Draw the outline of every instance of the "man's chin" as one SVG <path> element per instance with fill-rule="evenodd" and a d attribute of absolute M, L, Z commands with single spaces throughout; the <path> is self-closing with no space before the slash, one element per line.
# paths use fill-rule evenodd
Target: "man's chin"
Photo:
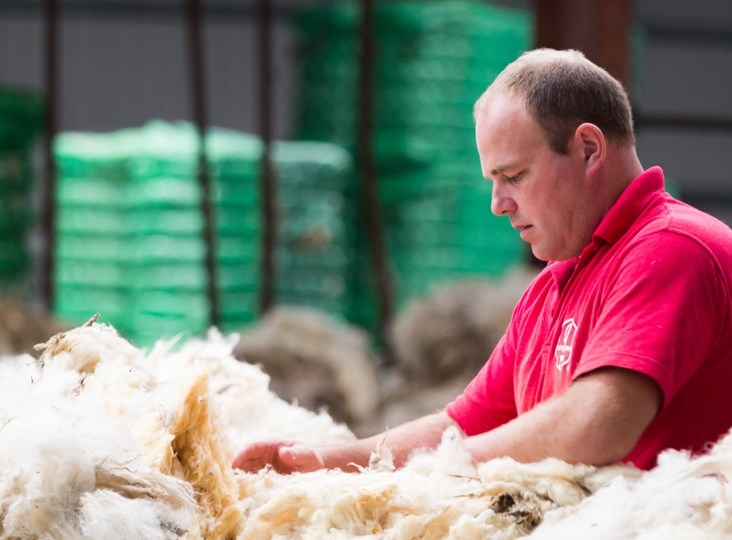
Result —
<path fill-rule="evenodd" d="M 543 262 L 548 262 L 551 260 L 555 260 L 547 256 L 547 254 L 538 249 L 533 245 L 531 245 L 531 251 L 535 259 L 536 259 Z"/>

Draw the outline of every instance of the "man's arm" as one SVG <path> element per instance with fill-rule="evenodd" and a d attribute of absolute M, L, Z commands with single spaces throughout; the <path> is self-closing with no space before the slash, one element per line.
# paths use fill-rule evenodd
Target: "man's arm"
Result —
<path fill-rule="evenodd" d="M 477 462 L 506 456 L 522 462 L 534 462 L 550 457 L 555 457 L 570 463 L 601 465 L 617 462 L 630 452 L 661 406 L 662 396 L 658 385 L 648 376 L 629 370 L 609 367 L 596 370 L 577 379 L 564 394 L 547 401 L 498 428 L 466 439 L 465 446 Z M 356 471 L 358 466 L 367 466 L 371 454 L 382 440 L 391 449 L 396 467 L 403 465 L 413 451 L 419 448 L 433 449 L 439 444 L 443 431 L 455 422 L 443 411 L 405 424 L 381 434 L 351 443 L 312 448 L 279 442 L 256 443 L 245 448 L 234 458 L 233 467 L 255 472 L 268 464 L 281 473 L 313 471 L 322 468 L 339 468 L 345 471 Z"/>
<path fill-rule="evenodd" d="M 601 465 L 617 462 L 631 451 L 646 428 L 658 412 L 662 402 L 662 395 L 657 383 L 647 376 L 630 370 L 608 367 L 591 372 L 577 379 L 565 393 L 538 405 L 534 409 L 491 431 L 468 438 L 464 443 L 476 461 L 483 461 L 502 456 L 508 456 L 522 462 L 534 462 L 549 457 L 555 457 L 571 463 Z"/>
<path fill-rule="evenodd" d="M 315 447 L 310 447 L 289 442 L 275 441 L 265 441 L 252 444 L 243 449 L 233 460 L 233 467 L 251 472 L 257 471 L 269 465 L 280 473 L 307 472 L 322 468 L 339 469 L 350 472 L 354 472 L 368 464 L 371 454 L 382 442 L 391 449 L 396 467 L 404 464 L 413 451 L 420 448 L 431 449 L 436 448 L 445 429 L 454 424 L 452 419 L 443 411 L 404 424 L 377 435 L 349 443 Z"/>

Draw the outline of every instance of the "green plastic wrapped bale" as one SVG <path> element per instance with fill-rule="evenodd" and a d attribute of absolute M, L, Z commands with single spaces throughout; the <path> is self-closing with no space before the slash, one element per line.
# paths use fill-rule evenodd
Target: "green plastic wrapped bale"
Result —
<path fill-rule="evenodd" d="M 528 12 L 501 8 L 475 1 L 437 2 L 377 2 L 374 9 L 375 49 L 374 125 L 379 166 L 383 170 L 412 159 L 411 149 L 416 145 L 432 147 L 431 160 L 447 159 L 462 148 L 470 149 L 473 145 L 471 129 L 473 103 L 500 70 L 532 44 L 532 21 Z M 294 21 L 300 33 L 303 62 L 298 125 L 299 138 L 311 138 L 335 142 L 355 149 L 358 112 L 358 42 L 359 6 L 353 1 L 326 7 L 313 8 L 300 14 Z M 398 143 L 395 149 L 378 143 L 388 133 Z M 444 130 L 457 128 L 452 134 Z"/>
<path fill-rule="evenodd" d="M 191 123 L 154 121 L 142 126 L 109 133 L 65 133 L 58 136 L 53 146 L 58 166 L 56 280 L 58 310 L 69 317 L 78 317 L 94 299 L 104 300 L 104 290 L 114 295 L 125 308 L 114 316 L 118 326 L 124 328 L 129 337 L 143 341 L 149 336 L 181 331 L 201 333 L 208 325 L 207 282 L 201 206 L 202 192 L 198 176 L 200 138 Z M 262 144 L 255 136 L 212 127 L 205 140 L 212 191 L 218 294 L 254 296 L 258 290 L 261 223 L 258 176 L 261 165 Z M 227 304 L 226 324 L 243 324 L 253 319 L 256 306 L 250 301 L 237 308 Z"/>
<path fill-rule="evenodd" d="M 397 306 L 401 306 L 413 295 L 422 294 L 438 283 L 470 276 L 496 276 L 523 257 L 520 240 L 506 223 L 490 214 L 490 195 L 482 179 L 474 139 L 473 104 L 493 79 L 509 63 L 530 47 L 534 28 L 529 11 L 500 8 L 484 2 L 466 0 L 453 2 L 383 1 L 374 4 L 375 51 L 373 145 L 388 264 L 393 277 Z M 300 139 L 315 139 L 332 142 L 352 151 L 356 149 L 359 111 L 358 106 L 358 27 L 361 7 L 354 1 L 307 9 L 292 20 L 299 34 L 302 67 L 296 130 Z M 351 234 L 346 233 L 355 261 L 347 282 L 351 303 L 350 320 L 373 330 L 376 326 L 376 295 L 361 208 L 355 206 L 357 179 L 352 176 L 349 205 L 354 211 Z M 285 228 L 287 234 L 301 226 L 302 218 Z"/>
<path fill-rule="evenodd" d="M 43 99 L 35 93 L 18 89 L 0 88 L 0 151 L 17 151 L 26 152 L 41 130 L 43 121 L 44 107 Z"/>
<path fill-rule="evenodd" d="M 355 225 L 356 211 L 353 193 L 352 158 L 344 148 L 328 143 L 293 141 L 279 141 L 274 145 L 272 154 L 277 177 L 278 213 L 276 263 L 276 301 L 281 304 L 316 307 L 334 316 L 347 316 L 350 304 L 349 284 L 352 280 L 355 261 L 352 242 Z"/>
<path fill-rule="evenodd" d="M 31 270 L 32 258 L 29 249 L 28 234 L 37 217 L 32 207 L 31 194 L 33 189 L 35 172 L 31 164 L 30 151 L 41 130 L 44 110 L 42 98 L 33 93 L 15 89 L 0 89 L 0 242 L 2 246 L 0 258 L 0 288 L 6 290 L 24 287 Z"/>

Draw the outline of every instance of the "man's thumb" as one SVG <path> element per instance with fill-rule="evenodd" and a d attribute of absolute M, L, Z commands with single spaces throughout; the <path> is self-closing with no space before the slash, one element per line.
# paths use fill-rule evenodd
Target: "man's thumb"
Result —
<path fill-rule="evenodd" d="M 317 470 L 323 466 L 321 461 L 313 449 L 306 447 L 289 446 L 280 448 L 279 453 L 279 457 L 281 462 L 294 470 L 307 471 Z"/>
<path fill-rule="evenodd" d="M 302 458 L 303 453 L 300 449 L 293 447 L 290 446 L 286 447 L 281 447 L 279 450 L 279 456 L 280 460 L 289 465 L 294 465 L 298 463 Z"/>

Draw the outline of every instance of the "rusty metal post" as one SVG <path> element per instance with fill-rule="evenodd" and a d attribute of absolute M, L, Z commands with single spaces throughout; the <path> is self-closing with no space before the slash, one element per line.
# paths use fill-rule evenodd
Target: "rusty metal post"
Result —
<path fill-rule="evenodd" d="M 275 276 L 276 272 L 275 253 L 277 233 L 277 199 L 276 180 L 271 155 L 273 102 L 272 94 L 272 12 L 270 0 L 258 0 L 258 12 L 259 92 L 259 130 L 263 145 L 260 178 L 260 186 L 263 208 L 263 241 L 261 254 L 262 258 L 260 270 L 261 282 L 260 299 L 260 313 L 266 313 L 275 303 Z"/>
<path fill-rule="evenodd" d="M 380 201 L 378 191 L 378 176 L 373 145 L 374 121 L 374 95 L 375 79 L 374 75 L 375 49 L 374 0 L 361 0 L 361 10 L 359 28 L 359 45 L 358 120 L 357 161 L 363 220 L 378 304 L 378 324 L 384 349 L 383 356 L 385 365 L 392 365 L 394 360 L 390 344 L 389 329 L 393 314 L 393 298 L 392 283 L 386 251 Z"/>
<path fill-rule="evenodd" d="M 207 276 L 207 294 L 209 302 L 209 321 L 211 325 L 218 327 L 220 323 L 216 253 L 217 243 L 215 223 L 215 210 L 212 203 L 211 177 L 206 152 L 206 135 L 208 127 L 208 119 L 206 103 L 206 87 L 202 24 L 202 13 L 200 0 L 186 0 L 187 27 L 194 120 L 197 128 L 198 142 L 198 178 L 202 194 L 200 208 L 205 221 L 202 233 L 205 247 L 205 264 Z"/>
<path fill-rule="evenodd" d="M 56 231 L 55 227 L 56 215 L 56 183 L 57 171 L 53 153 L 53 141 L 58 129 L 58 108 L 59 18 L 58 0 L 45 0 L 44 9 L 45 49 L 45 74 L 44 81 L 46 101 L 45 108 L 44 159 L 45 166 L 44 183 L 41 190 L 41 211 L 43 243 L 39 264 L 40 293 L 42 302 L 51 313 L 53 311 L 55 290 L 54 285 Z"/>

